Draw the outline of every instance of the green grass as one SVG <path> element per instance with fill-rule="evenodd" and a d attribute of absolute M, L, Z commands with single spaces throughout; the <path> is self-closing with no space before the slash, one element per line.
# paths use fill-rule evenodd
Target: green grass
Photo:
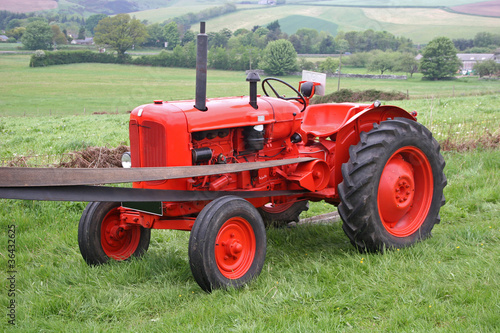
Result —
<path fill-rule="evenodd" d="M 0 98 L 0 116 L 9 116 L 22 115 L 33 116 L 90 114 L 94 112 L 123 113 L 131 110 L 138 105 L 149 103 L 157 99 L 170 100 L 193 99 L 195 90 L 195 70 L 191 69 L 147 67 L 105 64 L 78 64 L 33 68 L 28 67 L 29 55 L 0 55 L 0 69 L 2 98 Z M 414 75 L 413 79 L 401 80 L 341 79 L 341 87 L 360 90 L 369 89 L 408 92 L 411 98 L 431 97 L 440 97 L 496 93 L 500 92 L 500 80 L 479 80 L 475 78 L 467 78 L 450 81 L 422 81 L 420 75 Z M 238 96 L 249 94 L 244 72 L 236 72 L 209 70 L 207 97 Z M 328 78 L 327 83 L 327 93 L 335 91 L 339 81 L 335 78 Z M 285 80 L 295 85 L 301 79 L 298 77 L 284 77 Z"/>
<path fill-rule="evenodd" d="M 442 210 L 442 222 L 434 228 L 433 237 L 408 249 L 381 254 L 359 254 L 349 243 L 341 228 L 340 223 L 268 230 L 268 253 L 264 268 L 258 279 L 240 291 L 217 291 L 211 294 L 203 293 L 190 274 L 187 253 L 188 233 L 172 231 L 153 231 L 149 253 L 141 260 L 90 268 L 85 264 L 78 251 L 77 238 L 77 222 L 83 208 L 82 203 L 54 203 L 0 200 L 1 267 L 6 267 L 6 241 L 7 224 L 17 225 L 16 240 L 17 328 L 13 331 L 112 331 L 116 332 L 131 331 L 194 331 L 211 332 L 224 330 L 240 332 L 367 331 L 430 331 L 493 332 L 498 328 L 500 292 L 498 257 L 500 251 L 499 174 L 500 154 L 498 150 L 462 154 L 446 153 L 448 184 L 445 193 L 448 201 Z M 5 310 L 9 298 L 2 289 L 0 304 Z M 5 317 L 2 324 L 7 328 Z"/>
<path fill-rule="evenodd" d="M 301 27 L 313 29 L 319 31 L 319 32 L 324 31 L 329 33 L 334 36 L 338 33 L 338 25 L 333 22 L 324 19 L 320 19 L 316 17 L 305 16 L 301 15 L 291 15 L 279 20 L 280 30 L 290 35 L 294 34 L 298 30 L 297 26 L 297 22 L 300 22 Z"/>
<path fill-rule="evenodd" d="M 190 99 L 194 97 L 195 87 L 195 69 L 147 67 L 101 64 L 79 64 L 55 66 L 43 68 L 29 68 L 29 55 L 0 55 L 0 74 L 2 78 L 0 85 L 3 96 L 0 100 L 0 116 L 11 115 L 51 115 L 78 114 L 98 112 L 126 112 L 141 104 L 150 103 L 155 99 L 172 100 Z M 230 95 L 242 95 L 248 91 L 245 73 L 210 71 L 208 93 L 212 98 Z"/>
<path fill-rule="evenodd" d="M 99 64 L 84 64 L 31 68 L 27 67 L 28 55 L 2 55 L 0 59 L 0 73 L 4 79 L 1 84 L 2 96 L 0 100 L 0 160 L 7 161 L 20 156 L 50 155 L 49 161 L 44 157 L 33 158 L 33 164 L 56 163 L 62 154 L 88 146 L 104 146 L 115 147 L 122 143 L 128 144 L 127 112 L 137 106 L 157 99 L 172 100 L 194 98 L 194 69 L 160 68 Z M 409 111 L 416 110 L 422 123 L 431 129 L 439 140 L 456 137 L 458 132 L 461 138 L 476 139 L 484 134 L 497 132 L 500 126 L 498 107 L 500 100 L 500 81 L 469 78 L 450 81 L 422 81 L 417 74 L 414 79 L 397 80 L 341 79 L 341 87 L 357 90 L 372 89 L 409 92 L 411 99 L 407 101 L 383 102 L 397 105 Z M 248 85 L 242 72 L 208 71 L 208 96 L 215 97 L 248 94 Z M 338 83 L 337 78 L 328 78 L 327 83 L 327 93 L 335 91 Z M 296 85 L 299 77 L 285 77 L 286 81 Z M 94 115 L 93 112 L 107 112 L 111 114 Z"/>
<path fill-rule="evenodd" d="M 85 204 L 77 203 L 0 200 L 0 264 L 4 286 L 0 292 L 0 307 L 5 310 L 0 327 L 19 332 L 49 331 L 176 332 L 215 332 L 222 331 L 249 332 L 324 332 L 341 331 L 410 332 L 496 332 L 499 323 L 500 290 L 498 256 L 500 252 L 500 150 L 477 150 L 466 153 L 444 152 L 448 185 L 445 189 L 446 204 L 441 211 L 442 222 L 433 229 L 433 237 L 410 248 L 379 254 L 359 254 L 344 235 L 340 223 L 313 225 L 267 230 L 268 251 L 264 268 L 257 280 L 241 290 L 219 291 L 206 295 L 191 276 L 187 251 L 189 232 L 154 230 L 149 251 L 142 260 L 92 267 L 86 265 L 78 251 L 77 226 Z M 0 56 L 1 87 L 0 122 L 0 160 L 26 154 L 60 154 L 88 145 L 117 145 L 128 140 L 126 110 L 158 98 L 192 98 L 194 74 L 192 70 L 147 68 L 111 65 L 72 65 L 33 69 L 27 67 L 27 56 Z M 453 137 L 458 141 L 500 129 L 499 94 L 458 96 L 498 89 L 498 82 L 470 79 L 447 82 L 362 80 L 343 80 L 341 87 L 389 89 L 410 87 L 421 96 L 434 95 L 434 98 L 392 102 L 408 110 L 417 109 L 419 121 L 432 129 L 438 139 Z M 16 224 L 16 328 L 7 325 L 6 308 L 11 298 L 7 293 L 8 225 Z M 242 73 L 209 71 L 209 96 L 245 95 L 249 89 Z M 329 212 L 334 208 L 321 202 L 312 204 L 307 216 Z M 93 110 L 113 111 L 124 97 L 118 114 L 92 115 Z M 336 79 L 328 79 L 327 91 L 336 90 Z M 286 77 L 287 81 L 296 83 L 297 77 Z M 142 87 L 140 93 L 133 93 L 136 86 Z M 93 100 L 93 107 L 81 103 Z M 451 96 L 454 85 L 456 97 Z"/>

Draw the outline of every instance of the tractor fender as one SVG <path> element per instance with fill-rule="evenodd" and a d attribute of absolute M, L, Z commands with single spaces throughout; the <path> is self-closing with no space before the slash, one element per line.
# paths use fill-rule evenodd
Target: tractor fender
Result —
<path fill-rule="evenodd" d="M 372 129 L 374 123 L 379 123 L 390 118 L 402 117 L 416 121 L 416 118 L 400 107 L 390 105 L 377 107 L 371 105 L 371 106 L 359 112 L 345 122 L 337 132 L 336 139 L 334 166 L 334 179 L 331 180 L 330 185 L 336 186 L 342 182 L 343 180 L 341 169 L 342 164 L 347 163 L 350 157 L 349 152 L 350 146 L 355 145 L 360 141 L 361 132 L 367 132 Z"/>

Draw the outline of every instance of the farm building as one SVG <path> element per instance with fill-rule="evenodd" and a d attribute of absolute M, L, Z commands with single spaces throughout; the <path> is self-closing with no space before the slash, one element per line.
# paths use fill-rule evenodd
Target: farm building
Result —
<path fill-rule="evenodd" d="M 500 61 L 500 57 L 494 55 L 496 54 L 460 54 L 460 53 L 456 55 L 460 60 L 462 63 L 462 69 L 461 67 L 462 72 L 466 73 L 472 71 L 473 68 L 476 63 L 489 60 L 493 60 Z"/>
<path fill-rule="evenodd" d="M 0 41 L 2 42 L 6 42 L 8 39 L 8 37 L 4 35 L 0 35 Z"/>
<path fill-rule="evenodd" d="M 74 44 L 83 45 L 90 45 L 94 44 L 93 39 L 92 37 L 88 37 L 84 39 L 75 39 L 71 41 L 71 44 L 76 45 Z"/>

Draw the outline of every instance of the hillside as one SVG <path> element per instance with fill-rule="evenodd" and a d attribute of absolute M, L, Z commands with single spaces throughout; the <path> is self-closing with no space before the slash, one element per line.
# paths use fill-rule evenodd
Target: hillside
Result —
<path fill-rule="evenodd" d="M 0 10 L 6 10 L 14 12 L 31 12 L 45 10 L 56 10 L 61 13 L 68 14 L 76 14 L 86 16 L 97 13 L 102 13 L 110 15 L 150 9 L 155 8 L 160 8 L 168 6 L 178 1 L 172 0 L 3 0 L 0 3 Z"/>
<path fill-rule="evenodd" d="M 234 31 L 239 28 L 251 29 L 256 25 L 264 26 L 278 19 L 282 30 L 291 35 L 301 28 L 311 28 L 321 31 L 327 31 L 334 35 L 339 31 L 360 31 L 368 29 L 379 30 L 385 30 L 395 35 L 408 37 L 418 44 L 425 44 L 435 37 L 440 36 L 446 36 L 450 38 L 472 38 L 479 32 L 487 31 L 493 33 L 497 33 L 500 26 L 500 17 L 479 17 L 467 12 L 467 8 L 474 9 L 475 1 L 467 0 L 421 0 L 413 1 L 409 6 L 407 1 L 367 0 L 349 1 L 345 0 L 313 1 L 288 0 L 286 6 L 270 6 L 251 4 L 237 4 L 238 11 L 224 16 L 212 19 L 207 22 L 207 30 L 212 31 L 218 31 L 224 28 Z M 223 2 L 187 0 L 173 3 L 168 7 L 131 13 L 138 18 L 150 22 L 163 22 L 174 17 L 191 12 L 196 12 L 207 8 L 208 2 L 212 7 Z M 498 0 L 483 4 L 485 9 L 487 5 L 500 6 Z M 457 7 L 466 14 L 458 12 Z"/>
<path fill-rule="evenodd" d="M 424 44 L 437 36 L 446 36 L 450 38 L 472 38 L 479 32 L 497 33 L 500 26 L 500 0 L 479 3 L 473 0 L 418 0 L 411 2 L 400 0 L 329 0 L 323 1 L 287 0 L 285 5 L 275 6 L 259 5 L 257 0 L 249 1 L 233 1 L 237 6 L 236 12 L 212 19 L 207 22 L 207 30 L 218 31 L 224 28 L 234 31 L 239 28 L 251 29 L 256 25 L 264 26 L 278 19 L 282 30 L 290 35 L 304 27 L 329 32 L 334 35 L 339 31 L 360 31 L 368 29 L 387 31 L 395 35 L 411 38 L 416 44 Z M 58 0 L 3 0 L 0 4 L 0 10 L 18 11 L 51 9 L 63 14 L 76 14 L 86 16 L 96 13 L 104 13 L 110 15 L 120 13 L 129 13 L 139 19 L 152 23 L 162 23 L 169 19 L 189 13 L 197 13 L 208 8 L 222 5 L 228 1 L 220 0 Z"/>
<path fill-rule="evenodd" d="M 0 4 L 0 10 L 8 10 L 6 11 L 21 13 L 39 11 L 44 10 L 57 9 L 58 5 L 57 1 L 53 0 L 3 0 Z"/>

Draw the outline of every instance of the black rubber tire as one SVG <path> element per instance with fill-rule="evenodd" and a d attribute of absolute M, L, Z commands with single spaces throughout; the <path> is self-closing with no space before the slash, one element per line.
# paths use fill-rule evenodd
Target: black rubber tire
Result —
<path fill-rule="evenodd" d="M 90 202 L 86 207 L 80 219 L 78 231 L 78 241 L 81 254 L 88 265 L 98 265 L 103 264 L 111 260 L 121 261 L 129 259 L 131 257 L 140 257 L 146 252 L 149 246 L 151 233 L 151 229 L 145 228 L 138 226 L 128 231 L 135 233 L 140 232 L 139 239 L 137 246 L 131 250 L 131 254 L 121 258 L 112 258 L 106 254 L 101 241 L 101 229 L 102 223 L 108 214 L 120 207 L 120 203 L 114 202 Z"/>
<path fill-rule="evenodd" d="M 443 171 L 445 165 L 438 142 L 433 138 L 431 132 L 422 125 L 404 117 L 375 124 L 371 131 L 361 133 L 359 143 L 349 148 L 350 160 L 342 165 L 343 182 L 339 184 L 338 188 L 341 201 L 338 210 L 343 222 L 343 229 L 353 245 L 361 252 L 383 251 L 392 248 L 403 248 L 430 236 L 434 225 L 440 222 L 439 209 L 445 202 L 443 191 L 447 181 Z M 421 218 L 415 220 L 422 224 L 415 230 L 399 236 L 389 232 L 382 222 L 381 215 L 379 211 L 378 194 L 381 176 L 386 164 L 398 152 L 402 149 L 417 150 L 424 154 L 428 162 L 427 165 L 432 174 L 432 181 L 427 182 L 433 186 L 428 191 L 433 194 L 427 214 L 423 213 Z M 419 204 L 416 200 L 411 204 L 410 209 Z M 404 219 L 400 218 L 395 225 Z M 416 184 L 420 179 L 414 179 Z M 417 167 L 410 170 L 418 170 Z M 416 197 L 418 190 L 414 192 Z"/>
<path fill-rule="evenodd" d="M 263 220 L 266 227 L 282 227 L 286 225 L 291 222 L 299 222 L 299 217 L 302 212 L 309 210 L 309 202 L 306 200 L 302 201 L 298 201 L 293 203 L 291 207 L 281 212 L 275 213 L 269 211 L 264 207 L 257 208 Z"/>
<path fill-rule="evenodd" d="M 255 207 L 247 201 L 239 197 L 233 196 L 224 196 L 209 203 L 200 213 L 197 217 L 191 232 L 188 249 L 191 271 L 196 281 L 203 290 L 210 292 L 215 289 L 239 288 L 243 286 L 259 275 L 263 267 L 266 254 L 266 233 L 263 221 L 260 215 Z M 254 256 L 247 269 L 242 270 L 243 276 L 236 278 L 229 278 L 222 273 L 218 266 L 216 255 L 216 246 L 227 246 L 223 244 L 216 244 L 216 240 L 220 232 L 223 232 L 223 226 L 234 218 L 238 219 L 241 218 L 247 221 L 255 238 Z"/>

